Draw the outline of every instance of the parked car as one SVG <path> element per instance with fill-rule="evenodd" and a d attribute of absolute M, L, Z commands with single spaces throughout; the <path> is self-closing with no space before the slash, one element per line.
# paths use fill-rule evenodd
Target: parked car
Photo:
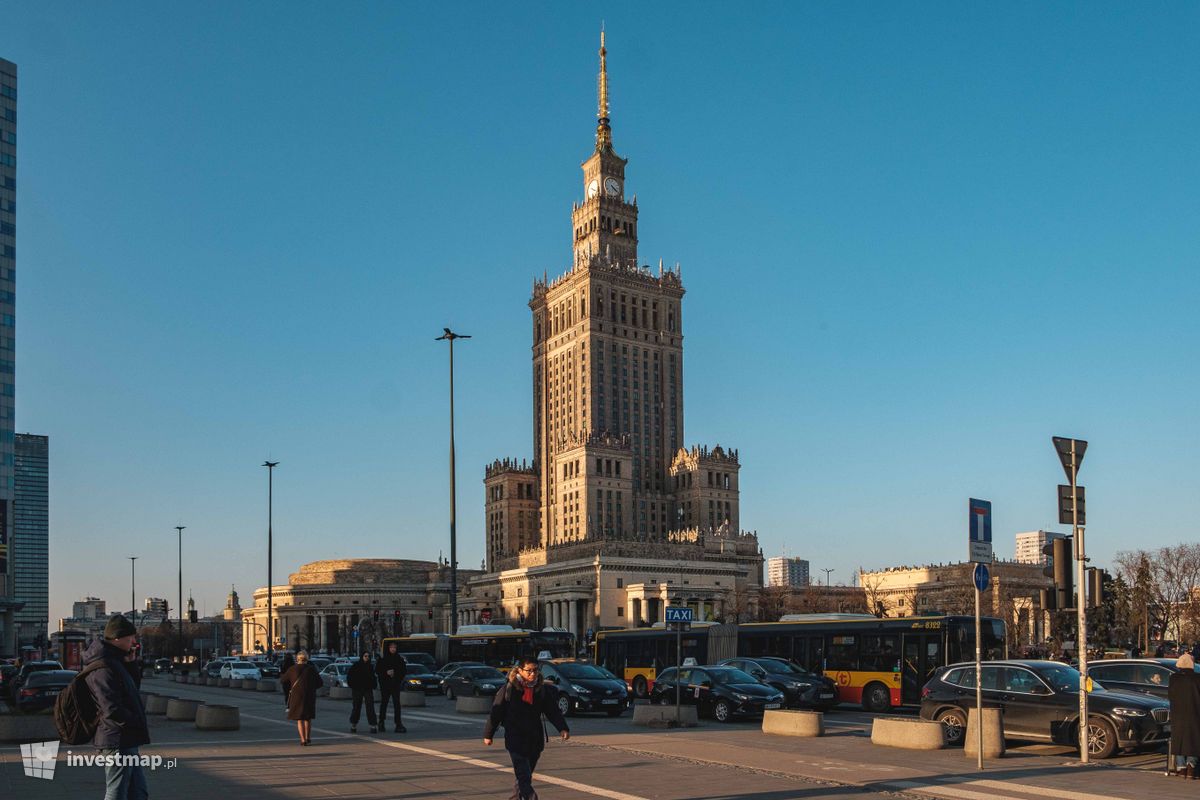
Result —
<path fill-rule="evenodd" d="M 348 673 L 352 664 L 335 662 L 327 665 L 320 671 L 323 684 L 326 688 L 343 687 L 348 687 L 347 679 Z"/>
<path fill-rule="evenodd" d="M 220 667 L 219 677 L 224 678 L 241 680 L 248 679 L 260 680 L 262 676 L 260 672 L 253 662 L 246 661 L 233 661 L 226 662 Z"/>
<path fill-rule="evenodd" d="M 459 661 L 455 662 L 449 662 L 435 672 L 442 680 L 460 668 L 470 666 L 487 666 L 481 662 L 471 661 Z"/>
<path fill-rule="evenodd" d="M 406 690 L 415 691 L 421 691 L 427 694 L 439 694 L 442 690 L 442 678 L 433 672 L 423 664 L 419 662 L 407 662 L 404 680 Z"/>
<path fill-rule="evenodd" d="M 1100 661 L 1088 664 L 1088 675 L 1111 690 L 1134 691 L 1166 698 L 1170 676 L 1177 671 L 1175 667 L 1175 659 L 1163 658 L 1150 658 L 1148 659 L 1116 659 Z"/>
<path fill-rule="evenodd" d="M 210 679 L 215 679 L 221 677 L 221 668 L 226 662 L 218 660 L 214 660 L 207 663 L 204 667 L 204 674 Z"/>
<path fill-rule="evenodd" d="M 739 657 L 723 660 L 720 665 L 742 670 L 765 684 L 773 687 L 783 693 L 788 707 L 828 710 L 838 703 L 836 683 L 831 679 L 808 671 L 787 659 L 776 657 L 745 658 Z"/>
<path fill-rule="evenodd" d="M 682 704 L 697 706 L 697 714 L 714 717 L 718 722 L 728 722 L 738 715 L 761 715 L 765 710 L 783 708 L 785 697 L 783 692 L 760 682 L 752 676 L 740 670 L 724 666 L 683 667 L 680 671 L 673 667 L 666 669 L 658 675 L 650 695 L 651 702 L 667 705 L 675 703 L 676 685 L 680 686 L 680 699 Z"/>
<path fill-rule="evenodd" d="M 23 712 L 39 711 L 53 706 L 59 693 L 67 686 L 77 673 L 77 671 L 57 669 L 32 672 L 18 691 L 15 702 L 16 709 Z"/>
<path fill-rule="evenodd" d="M 47 660 L 41 661 L 28 662 L 22 665 L 16 675 L 8 681 L 9 697 L 11 702 L 15 703 L 20 689 L 32 673 L 43 671 L 62 670 L 63 666 L 58 661 Z"/>
<path fill-rule="evenodd" d="M 333 662 L 333 659 L 328 657 L 310 657 L 309 663 L 320 672 L 327 666 Z"/>
<path fill-rule="evenodd" d="M 171 671 L 172 661 L 167 658 L 159 658 L 154 661 L 154 672 L 157 674 Z"/>
<path fill-rule="evenodd" d="M 442 688 L 447 698 L 452 700 L 459 696 L 480 696 L 493 695 L 503 686 L 507 679 L 504 673 L 492 667 L 484 666 L 463 666 L 442 680 Z"/>
<path fill-rule="evenodd" d="M 1005 736 L 1010 739 L 1043 741 L 1078 746 L 1080 673 L 1073 668 L 1058 662 L 1034 660 L 1012 660 L 986 662 L 980 671 L 984 706 L 1002 709 Z M 1140 693 L 1109 690 L 1093 679 L 1093 687 L 1089 695 L 1089 754 L 1098 759 L 1109 758 L 1120 749 L 1160 744 L 1170 739 L 1170 708 L 1166 701 Z M 922 690 L 921 718 L 943 722 L 948 743 L 961 744 L 965 736 L 967 711 L 977 701 L 974 663 L 962 663 L 940 668 Z"/>
<path fill-rule="evenodd" d="M 436 659 L 431 654 L 419 652 L 402 652 L 397 654 L 403 658 L 410 669 L 415 663 L 425 667 L 428 672 L 433 673 L 437 671 Z"/>
<path fill-rule="evenodd" d="M 18 668 L 12 664 L 5 663 L 0 665 L 0 694 L 8 695 L 9 683 L 18 673 Z"/>
<path fill-rule="evenodd" d="M 627 708 L 629 700 L 625 682 L 614 678 L 590 663 L 565 659 L 539 662 L 544 680 L 556 686 L 559 692 L 559 710 L 565 716 L 574 712 L 603 711 L 610 716 L 618 716 Z"/>
<path fill-rule="evenodd" d="M 251 662 L 258 668 L 263 678 L 276 678 L 280 677 L 280 670 L 277 665 L 265 659 L 256 659 Z"/>

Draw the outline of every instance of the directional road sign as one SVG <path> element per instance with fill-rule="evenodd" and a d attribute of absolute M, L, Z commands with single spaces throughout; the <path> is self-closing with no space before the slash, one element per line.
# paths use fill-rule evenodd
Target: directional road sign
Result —
<path fill-rule="evenodd" d="M 682 607 L 668 606 L 665 610 L 665 615 L 664 620 L 668 623 L 691 623 L 693 620 L 693 610 L 689 607 Z"/>
<path fill-rule="evenodd" d="M 969 503 L 969 560 L 976 563 L 991 563 L 993 559 L 992 543 L 991 502 L 970 498 Z"/>
<path fill-rule="evenodd" d="M 1069 438 L 1054 436 L 1052 440 L 1068 481 L 1073 481 L 1075 477 L 1072 473 L 1072 445 L 1074 445 L 1074 471 L 1077 475 L 1089 442 L 1082 440 L 1073 440 Z"/>
<path fill-rule="evenodd" d="M 990 585 L 990 574 L 987 564 L 983 563 L 976 563 L 974 569 L 973 578 L 975 586 L 980 592 L 986 591 Z"/>

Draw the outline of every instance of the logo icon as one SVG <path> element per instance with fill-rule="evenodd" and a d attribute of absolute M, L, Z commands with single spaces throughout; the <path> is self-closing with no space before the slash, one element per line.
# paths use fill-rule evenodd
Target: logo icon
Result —
<path fill-rule="evenodd" d="M 28 777 L 53 780 L 60 743 L 56 741 L 38 742 L 20 745 L 24 774 Z"/>

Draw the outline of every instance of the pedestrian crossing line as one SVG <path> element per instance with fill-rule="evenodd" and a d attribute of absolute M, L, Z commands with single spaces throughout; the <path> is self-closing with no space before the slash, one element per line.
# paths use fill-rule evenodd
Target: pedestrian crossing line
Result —
<path fill-rule="evenodd" d="M 380 745 L 496 771 L 509 775 L 513 772 L 511 765 L 498 764 L 462 755 L 390 740 L 373 739 L 365 736 L 318 728 L 314 726 L 312 730 L 318 733 L 343 738 L 353 738 Z M 534 778 L 540 782 L 612 800 L 649 800 L 638 796 L 598 787 L 537 772 Z M 242 716 L 262 721 L 291 726 L 294 722 L 246 714 Z"/>
<path fill-rule="evenodd" d="M 1029 800 L 1030 795 L 1058 800 L 1125 800 L 1114 795 L 1099 795 L 1090 793 L 990 780 L 970 780 L 950 785 L 939 785 L 918 781 L 889 781 L 881 786 L 891 790 L 897 790 L 960 800 Z M 971 791 L 969 787 L 973 787 L 986 791 Z M 1001 790 L 1006 793 L 1000 794 L 995 790 Z"/>
<path fill-rule="evenodd" d="M 460 719 L 456 719 L 443 715 L 436 714 L 428 712 L 421 712 L 405 711 L 403 715 L 404 719 L 413 719 L 451 725 L 462 726 L 477 726 L 481 723 L 478 721 L 469 721 Z"/>

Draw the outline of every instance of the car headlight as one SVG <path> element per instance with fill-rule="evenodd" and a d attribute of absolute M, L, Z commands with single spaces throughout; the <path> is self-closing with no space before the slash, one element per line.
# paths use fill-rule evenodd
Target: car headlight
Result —
<path fill-rule="evenodd" d="M 418 678 L 409 678 L 407 682 L 411 684 L 415 684 L 419 685 L 423 682 Z"/>
<path fill-rule="evenodd" d="M 735 693 L 734 696 L 737 700 L 742 701 L 747 701 L 751 698 L 747 695 L 738 693 Z"/>
<path fill-rule="evenodd" d="M 774 696 L 770 699 L 774 702 L 779 702 L 783 700 L 785 696 L 781 693 L 779 693 Z"/>
<path fill-rule="evenodd" d="M 571 688 L 578 693 L 586 694 L 590 692 L 588 688 L 578 685 L 572 683 Z"/>
<path fill-rule="evenodd" d="M 1127 717 L 1143 717 L 1147 715 L 1146 711 L 1140 709 L 1123 707 L 1118 707 L 1113 709 L 1113 713 L 1118 716 Z"/>
<path fill-rule="evenodd" d="M 481 688 L 485 690 L 492 690 L 497 688 L 494 684 L 483 684 L 482 683 Z"/>

